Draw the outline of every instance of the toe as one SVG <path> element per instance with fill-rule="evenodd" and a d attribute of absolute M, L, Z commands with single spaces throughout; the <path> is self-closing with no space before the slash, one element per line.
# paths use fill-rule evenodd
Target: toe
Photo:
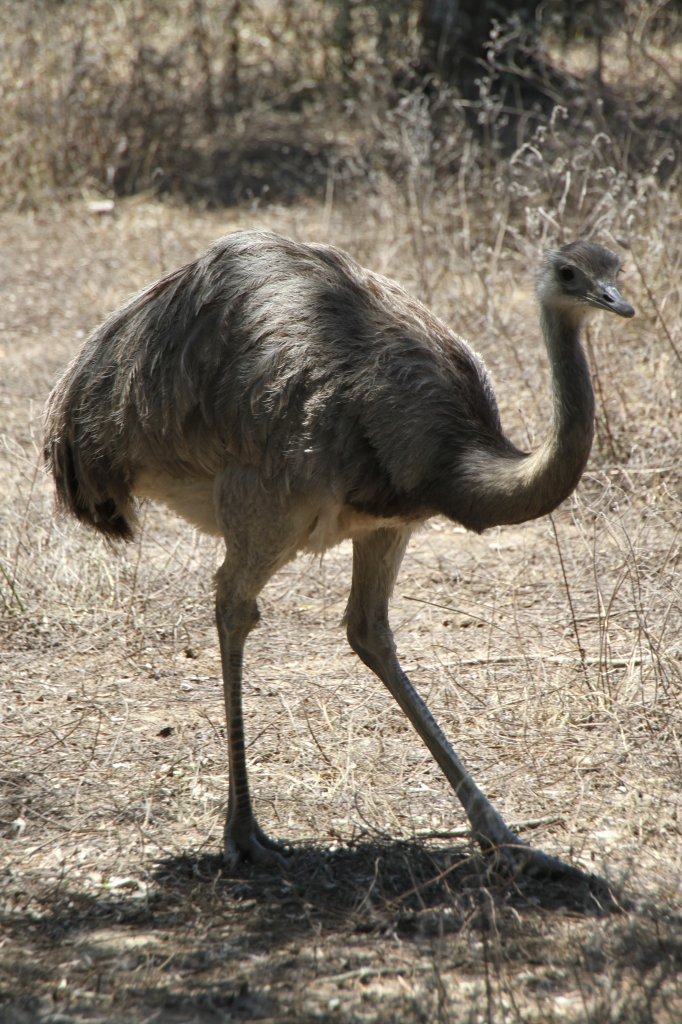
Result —
<path fill-rule="evenodd" d="M 267 867 L 284 867 L 288 864 L 285 856 L 286 846 L 270 838 L 260 828 L 255 820 L 248 823 L 246 827 L 230 823 L 225 827 L 224 844 L 224 859 L 229 868 L 233 869 L 241 862 L 247 860 L 257 865 Z"/>
<path fill-rule="evenodd" d="M 488 846 L 485 852 L 492 862 L 493 870 L 517 878 L 521 876 L 546 880 L 566 880 L 583 876 L 582 872 L 560 860 L 530 846 L 517 837 L 513 837 L 515 841 L 495 847 Z"/>

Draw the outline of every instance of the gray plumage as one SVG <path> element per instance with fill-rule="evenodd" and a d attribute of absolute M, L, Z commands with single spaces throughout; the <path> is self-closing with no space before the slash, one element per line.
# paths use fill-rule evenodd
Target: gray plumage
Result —
<path fill-rule="evenodd" d="M 230 752 L 230 796 L 226 834 L 226 855 L 268 861 L 279 854 L 257 826 L 250 807 L 241 719 L 241 658 L 246 635 L 257 619 L 256 596 L 272 573 L 302 550 L 321 551 L 347 536 L 354 539 L 354 576 L 346 618 L 350 644 L 393 692 L 451 781 L 482 843 L 526 851 L 473 783 L 398 665 L 387 616 L 388 600 L 411 529 L 438 512 L 472 530 L 533 518 L 551 510 L 576 487 L 592 441 L 593 396 L 579 335 L 581 321 L 590 305 L 633 316 L 615 286 L 619 260 L 600 246 L 580 241 L 546 254 L 536 284 L 553 377 L 554 423 L 545 443 L 531 456 L 519 451 L 503 433 L 492 388 L 481 360 L 470 347 L 395 283 L 363 268 L 347 255 L 328 246 L 299 244 L 267 232 L 239 232 L 221 239 L 201 257 L 140 292 L 94 332 L 54 388 L 46 410 L 45 457 L 54 477 L 59 505 L 111 538 L 129 539 L 135 530 L 137 497 L 159 499 L 204 530 L 224 535 L 228 552 L 217 579 L 217 620 L 221 646 Z"/>
<path fill-rule="evenodd" d="M 481 360 L 458 338 L 395 283 L 363 269 L 347 255 L 328 247 L 301 245 L 268 233 L 249 232 L 227 236 L 195 262 L 170 274 L 135 297 L 95 332 L 53 393 L 48 414 L 48 456 L 56 472 L 59 496 L 66 508 L 107 534 L 128 537 L 136 522 L 130 495 L 137 471 L 153 468 L 174 477 L 215 476 L 228 462 L 258 466 L 269 486 L 282 490 L 319 487 L 355 509 L 381 515 L 405 514 L 420 518 L 435 511 L 426 492 L 456 454 L 478 436 L 504 448 L 495 401 Z"/>

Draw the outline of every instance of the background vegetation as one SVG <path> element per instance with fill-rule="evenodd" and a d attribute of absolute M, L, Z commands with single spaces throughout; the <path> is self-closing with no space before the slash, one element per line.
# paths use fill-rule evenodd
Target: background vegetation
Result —
<path fill-rule="evenodd" d="M 599 144 L 600 164 L 626 176 L 643 169 L 666 181 L 676 173 L 680 141 L 680 84 L 675 61 L 679 44 L 679 4 L 672 2 L 535 3 L 351 0 L 331 2 L 208 0 L 134 3 L 105 0 L 25 3 L 3 0 L 6 24 L 13 26 L 3 48 L 0 79 L 4 121 L 2 199 L 11 207 L 31 208 L 50 197 L 69 198 L 85 187 L 125 196 L 149 189 L 213 203 L 292 200 L 331 188 L 366 193 L 384 173 L 402 185 L 417 162 L 444 186 L 461 173 L 486 172 L 488 190 L 514 154 L 535 142 L 546 162 L 566 158 L 568 150 Z"/>
<path fill-rule="evenodd" d="M 393 1021 L 675 1024 L 682 1016 L 680 732 L 682 440 L 681 14 L 678 2 L 529 3 L 478 3 L 280 0 L 0 1 L 4 39 L 0 54 L 0 479 L 0 683 L 3 717 L 0 744 L 0 1021 Z M 51 487 L 40 467 L 41 409 L 55 376 L 97 321 L 145 283 L 191 257 L 224 231 L 258 225 L 339 245 L 376 270 L 397 278 L 478 347 L 492 371 L 507 431 L 521 445 L 535 444 L 548 422 L 547 380 L 532 295 L 532 270 L 543 247 L 585 235 L 618 249 L 626 260 L 623 290 L 638 312 L 630 323 L 595 320 L 585 338 L 598 396 L 597 441 L 579 492 L 550 519 L 476 538 L 439 521 L 413 539 L 397 589 L 392 615 L 405 664 L 484 789 L 528 840 L 600 876 L 600 883 L 580 889 L 492 877 L 470 844 L 461 812 L 434 764 L 382 689 L 348 650 L 338 626 L 349 584 L 348 546 L 284 569 L 262 597 L 263 625 L 248 641 L 246 696 L 254 793 L 263 825 L 297 849 L 286 876 L 244 869 L 228 877 L 218 858 L 226 772 L 217 644 L 210 615 L 217 546 L 158 509 L 147 509 L 141 541 L 120 553 L 53 514 Z"/>

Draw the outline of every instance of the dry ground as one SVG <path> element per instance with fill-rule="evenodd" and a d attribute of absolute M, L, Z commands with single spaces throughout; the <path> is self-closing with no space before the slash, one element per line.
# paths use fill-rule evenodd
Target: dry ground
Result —
<path fill-rule="evenodd" d="M 426 269 L 412 233 L 375 206 L 353 211 L 316 206 L 200 215 L 139 199 L 98 217 L 82 203 L 36 215 L 4 214 L 0 255 L 0 399 L 2 648 L 0 1022 L 211 1022 L 215 1021 L 670 1022 L 682 1020 L 680 729 L 682 622 L 679 579 L 681 490 L 679 233 L 658 245 L 637 234 L 624 291 L 638 307 L 638 320 L 596 325 L 589 336 L 600 401 L 597 446 L 578 494 L 550 519 L 476 538 L 439 520 L 412 540 L 393 604 L 393 622 L 405 665 L 482 786 L 526 839 L 596 875 L 591 887 L 506 881 L 490 876 L 469 841 L 462 811 L 425 750 L 380 685 L 349 650 L 339 626 L 350 576 L 347 547 L 289 566 L 266 588 L 262 624 L 249 640 L 246 700 L 252 785 L 262 824 L 295 846 L 289 873 L 223 869 L 218 857 L 226 788 L 222 708 L 211 592 L 218 547 L 159 510 L 148 509 L 140 543 L 117 553 L 74 524 L 54 519 L 50 486 L 39 467 L 41 405 L 57 372 L 92 326 L 131 292 L 235 226 L 263 224 L 300 237 L 330 238 L 421 293 L 428 272 L 431 302 L 479 344 L 497 379 L 504 418 L 520 443 L 541 433 L 547 414 L 545 370 L 529 296 L 529 267 L 519 255 L 493 261 L 488 279 L 439 236 Z"/>

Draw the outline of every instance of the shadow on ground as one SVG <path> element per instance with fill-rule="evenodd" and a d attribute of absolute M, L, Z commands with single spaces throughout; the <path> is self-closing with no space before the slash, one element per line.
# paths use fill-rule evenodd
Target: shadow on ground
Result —
<path fill-rule="evenodd" d="M 177 856 L 157 862 L 145 891 L 121 883 L 117 893 L 86 894 L 63 881 L 36 896 L 29 910 L 4 915 L 5 963 L 4 1008 L 0 989 L 0 1023 L 51 1020 L 57 1009 L 62 1021 L 80 1020 L 88 1007 L 109 1020 L 191 1021 L 276 1019 L 302 1021 L 327 1019 L 308 1010 L 302 992 L 382 974 L 423 979 L 438 948 L 447 949 L 460 971 L 481 973 L 472 946 L 487 950 L 484 955 L 523 970 L 540 964 L 555 970 L 563 957 L 571 968 L 577 949 L 554 941 L 567 920 L 584 919 L 595 935 L 607 934 L 609 920 L 623 923 L 604 943 L 594 942 L 587 952 L 590 972 L 610 971 L 616 954 L 620 970 L 642 977 L 666 976 L 682 967 L 682 933 L 678 925 L 661 928 L 661 914 L 633 913 L 603 879 L 574 872 L 568 880 L 546 881 L 526 877 L 503 881 L 490 874 L 483 859 L 462 848 L 436 848 L 411 842 L 364 840 L 331 851 L 313 845 L 296 851 L 286 872 L 245 865 L 228 874 L 219 855 Z M 391 1020 L 390 1011 L 377 1010 L 374 1021 Z M 404 1021 L 423 1018 L 402 1007 Z"/>
<path fill-rule="evenodd" d="M 625 907 L 605 880 L 567 867 L 567 878 L 543 879 L 522 876 L 512 879 L 494 874 L 482 856 L 464 848 L 433 847 L 410 841 L 363 839 L 333 850 L 311 845 L 297 848 L 284 871 L 266 871 L 246 864 L 229 874 L 219 855 L 173 857 L 159 863 L 154 874 L 156 884 L 163 893 L 181 895 L 183 889 L 210 884 L 214 897 L 223 892 L 226 898 L 261 900 L 267 919 L 276 903 L 284 913 L 293 908 L 299 921 L 301 908 L 305 906 L 307 919 L 315 918 L 323 928 L 348 927 L 364 930 L 398 930 L 406 935 L 419 932 L 418 921 L 448 912 L 448 932 L 471 922 L 471 913 L 479 913 L 483 902 L 499 901 L 520 911 L 526 908 L 594 916 L 620 912 Z"/>
<path fill-rule="evenodd" d="M 285 117 L 282 122 L 254 127 L 241 135 L 226 139 L 217 134 L 197 144 L 166 138 L 157 150 L 157 163 L 151 167 L 146 152 L 126 151 L 111 166 L 112 189 L 117 196 L 132 195 L 151 188 L 157 196 L 173 195 L 190 204 L 197 202 L 208 207 L 220 208 L 261 202 L 291 204 L 310 198 L 323 199 L 331 179 L 339 176 L 348 183 L 355 173 L 341 149 L 322 139 L 320 130 L 291 126 Z"/>

